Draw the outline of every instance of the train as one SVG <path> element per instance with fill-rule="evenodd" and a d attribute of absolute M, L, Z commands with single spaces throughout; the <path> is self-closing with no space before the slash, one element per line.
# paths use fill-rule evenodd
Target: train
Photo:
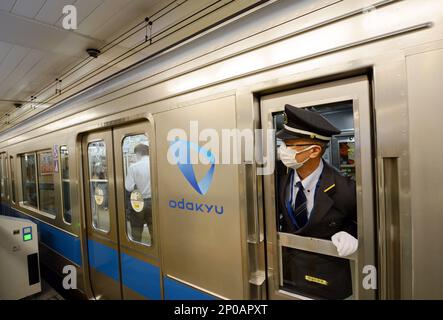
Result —
<path fill-rule="evenodd" d="M 285 103 L 319 112 L 342 131 L 331 142 L 323 158 L 356 183 L 358 235 L 359 247 L 356 253 L 348 257 L 352 270 L 353 299 L 443 299 L 442 213 L 443 199 L 440 139 L 443 135 L 441 122 L 443 94 L 443 2 L 439 0 L 324 0 L 304 1 L 280 0 L 264 2 L 253 10 L 234 16 L 199 35 L 125 69 L 11 128 L 0 133 L 0 168 L 1 214 L 30 219 L 38 224 L 41 269 L 61 284 L 68 275 L 65 266 L 73 266 L 75 287 L 65 289 L 83 299 L 147 299 L 151 300 L 274 299 L 293 300 L 316 299 L 288 287 L 284 281 L 282 250 L 290 248 L 337 257 L 337 253 L 331 241 L 282 233 L 277 225 L 275 147 L 280 143 L 273 134 L 283 125 Z M 135 161 L 137 144 L 148 148 L 149 203 L 143 200 L 140 192 L 127 193 L 128 172 Z M 203 159 L 189 166 L 171 161 L 170 148 L 178 140 Z M 149 206 L 149 218 L 138 227 L 130 221 L 130 212 Z M 245 133 L 237 147 L 227 131 Z M 221 137 L 218 149 L 205 147 L 213 136 Z M 233 157 L 223 159 L 226 149 Z"/>

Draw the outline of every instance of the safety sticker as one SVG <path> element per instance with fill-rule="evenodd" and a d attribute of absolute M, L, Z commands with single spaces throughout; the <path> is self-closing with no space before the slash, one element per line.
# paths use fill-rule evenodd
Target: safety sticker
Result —
<path fill-rule="evenodd" d="M 144 208 L 144 201 L 141 192 L 137 190 L 135 190 L 131 193 L 130 198 L 130 200 L 131 206 L 134 211 L 138 213 L 142 212 Z"/>
<path fill-rule="evenodd" d="M 104 192 L 98 185 L 95 189 L 95 193 L 94 197 L 95 201 L 98 206 L 102 206 L 104 202 Z"/>

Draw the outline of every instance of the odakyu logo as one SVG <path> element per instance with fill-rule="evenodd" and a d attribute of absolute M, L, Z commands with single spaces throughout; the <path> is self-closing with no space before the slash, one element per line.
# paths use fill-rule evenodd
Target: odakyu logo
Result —
<path fill-rule="evenodd" d="M 204 195 L 207 193 L 212 182 L 215 170 L 215 158 L 212 152 L 201 147 L 193 142 L 181 140 L 176 140 L 171 143 L 169 151 L 172 156 L 173 161 L 178 167 L 183 175 L 189 183 L 199 194 Z M 195 152 L 201 157 L 202 155 L 210 166 L 208 171 L 200 181 L 197 180 L 193 164 L 191 160 L 191 155 Z"/>
<path fill-rule="evenodd" d="M 214 155 L 211 151 L 204 148 L 195 143 L 188 141 L 178 139 L 170 143 L 168 159 L 174 164 L 176 164 L 183 176 L 196 192 L 203 196 L 207 194 L 213 181 L 215 169 L 215 159 Z M 194 212 L 223 214 L 224 210 L 223 206 L 203 203 L 198 203 L 186 200 L 183 198 L 180 200 L 169 200 L 169 207 L 171 208 Z M 203 177 L 198 182 L 194 168 L 193 161 L 191 161 L 192 155 L 197 155 L 202 160 L 203 164 L 208 164 L 209 168 Z"/>
<path fill-rule="evenodd" d="M 174 209 L 178 209 L 188 211 L 200 213 L 215 213 L 221 216 L 224 212 L 224 207 L 222 206 L 214 205 L 203 203 L 188 201 L 183 198 L 184 199 L 182 199 L 178 201 L 174 200 L 170 200 L 169 203 L 169 207 Z"/>

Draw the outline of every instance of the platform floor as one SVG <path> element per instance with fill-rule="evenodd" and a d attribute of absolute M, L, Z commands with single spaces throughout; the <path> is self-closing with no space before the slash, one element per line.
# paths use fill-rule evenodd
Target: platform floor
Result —
<path fill-rule="evenodd" d="M 42 291 L 39 293 L 29 297 L 28 297 L 23 300 L 65 300 L 61 295 L 44 280 L 42 278 L 41 286 L 42 284 Z"/>

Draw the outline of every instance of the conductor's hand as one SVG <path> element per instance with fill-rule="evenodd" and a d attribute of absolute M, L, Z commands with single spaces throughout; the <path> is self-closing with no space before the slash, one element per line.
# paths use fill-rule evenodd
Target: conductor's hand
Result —
<path fill-rule="evenodd" d="M 342 231 L 333 235 L 331 239 L 333 244 L 336 246 L 338 254 L 341 257 L 345 257 L 350 255 L 354 253 L 358 248 L 358 240 L 348 233 L 343 231 Z"/>

